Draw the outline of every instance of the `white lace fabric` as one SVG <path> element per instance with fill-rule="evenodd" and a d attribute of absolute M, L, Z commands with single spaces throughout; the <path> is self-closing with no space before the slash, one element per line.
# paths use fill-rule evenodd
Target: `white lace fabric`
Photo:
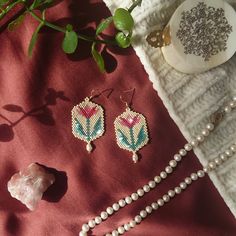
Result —
<path fill-rule="evenodd" d="M 160 50 L 150 47 L 145 40 L 147 35 L 153 30 L 162 25 L 166 25 L 174 11 L 183 0 L 144 0 L 141 7 L 136 8 L 132 13 L 135 20 L 135 26 L 133 47 L 140 59 L 155 89 L 165 105 L 170 115 L 177 125 L 187 140 L 190 141 L 205 125 L 209 120 L 210 115 L 214 113 L 236 94 L 236 55 L 224 64 L 205 73 L 194 75 L 189 75 L 178 72 L 167 64 L 164 59 Z M 227 115 L 220 124 L 213 132 L 199 147 L 195 149 L 195 154 L 204 166 L 209 160 L 214 158 L 221 152 L 236 141 L 236 111 L 233 111 L 228 117 Z M 210 178 L 216 187 L 231 211 L 236 218 L 236 156 L 234 156 L 217 170 L 210 173 Z M 133 1 L 113 0 L 103 0 L 112 13 L 118 7 L 127 7 Z M 234 0 L 227 1 L 234 4 Z"/>

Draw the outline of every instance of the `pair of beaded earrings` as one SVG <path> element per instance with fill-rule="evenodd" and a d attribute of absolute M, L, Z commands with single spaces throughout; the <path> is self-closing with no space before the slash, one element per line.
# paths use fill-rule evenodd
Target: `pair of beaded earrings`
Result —
<path fill-rule="evenodd" d="M 131 101 L 129 104 L 123 100 L 122 96 L 120 96 L 121 101 L 125 103 L 127 109 L 115 119 L 114 123 L 116 138 L 117 143 L 120 148 L 127 150 L 133 153 L 132 158 L 135 163 L 138 161 L 138 156 L 137 151 L 147 144 L 149 140 L 148 133 L 147 123 L 145 117 L 141 114 L 136 112 L 131 109 Z M 91 96 L 85 98 L 82 102 L 72 108 L 72 132 L 75 137 L 86 142 L 87 143 L 86 148 L 89 153 L 93 151 L 92 141 L 100 137 L 104 134 L 105 130 L 104 121 L 104 110 L 102 106 L 96 103 L 92 102 L 92 99 L 98 96 Z M 135 90 L 133 89 L 132 97 L 133 97 Z M 132 90 L 128 90 L 127 92 Z"/>

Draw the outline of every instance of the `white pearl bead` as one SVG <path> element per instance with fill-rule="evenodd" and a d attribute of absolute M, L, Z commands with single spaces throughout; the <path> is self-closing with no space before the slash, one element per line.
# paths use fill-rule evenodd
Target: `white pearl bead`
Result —
<path fill-rule="evenodd" d="M 208 166 L 209 166 L 211 170 L 214 170 L 216 168 L 216 164 L 213 162 L 209 162 Z"/>
<path fill-rule="evenodd" d="M 202 131 L 202 135 L 206 137 L 208 136 L 210 132 L 209 131 L 208 129 L 203 129 Z"/>
<path fill-rule="evenodd" d="M 142 189 L 138 189 L 137 192 L 137 193 L 141 198 L 144 194 L 144 190 Z"/>
<path fill-rule="evenodd" d="M 154 180 L 156 183 L 160 183 L 161 181 L 161 177 L 160 176 L 156 176 L 155 175 Z"/>
<path fill-rule="evenodd" d="M 164 179 L 167 177 L 167 173 L 163 171 L 160 173 L 161 178 Z"/>
<path fill-rule="evenodd" d="M 165 202 L 169 202 L 170 198 L 169 195 L 163 195 L 163 199 Z"/>
<path fill-rule="evenodd" d="M 130 227 L 133 228 L 136 226 L 136 221 L 135 220 L 131 220 L 129 223 Z"/>
<path fill-rule="evenodd" d="M 136 201 L 139 197 L 137 193 L 133 193 L 131 196 L 132 200 Z"/>
<path fill-rule="evenodd" d="M 228 158 L 229 157 L 225 154 L 221 154 L 220 157 L 222 161 L 226 161 Z"/>
<path fill-rule="evenodd" d="M 115 210 L 111 207 L 108 207 L 106 210 L 106 212 L 110 215 L 112 215 L 114 211 Z M 117 205 L 118 205 L 118 204 L 117 203 Z"/>
<path fill-rule="evenodd" d="M 147 212 L 144 210 L 143 209 L 140 213 L 140 215 L 143 219 L 144 218 L 147 216 Z"/>
<path fill-rule="evenodd" d="M 188 184 L 188 185 L 192 183 L 192 179 L 188 177 L 186 178 L 185 179 L 185 183 Z"/>
<path fill-rule="evenodd" d="M 171 190 L 170 191 L 169 189 L 168 194 L 170 197 L 174 197 L 175 195 L 175 191 Z"/>
<path fill-rule="evenodd" d="M 104 221 L 105 220 L 109 217 L 108 216 L 107 212 L 103 211 L 105 212 L 101 212 L 101 217 Z"/>
<path fill-rule="evenodd" d="M 188 144 L 185 144 L 184 148 L 187 152 L 188 151 L 192 150 L 192 145 L 190 143 L 186 143 Z"/>
<path fill-rule="evenodd" d="M 207 166 L 203 168 L 203 170 L 206 174 L 207 173 L 212 170 L 211 169 L 209 166 L 208 166 Z"/>
<path fill-rule="evenodd" d="M 216 165 L 221 165 L 222 163 L 222 162 L 221 158 L 217 157 L 214 161 L 215 161 Z"/>
<path fill-rule="evenodd" d="M 93 220 L 89 220 L 88 224 L 90 228 L 94 228 L 95 226 L 95 221 Z"/>
<path fill-rule="evenodd" d="M 196 181 L 198 179 L 198 175 L 196 173 L 192 173 L 191 175 L 191 179 L 194 181 Z"/>
<path fill-rule="evenodd" d="M 129 224 L 125 224 L 124 227 L 125 230 L 128 231 L 130 230 L 130 225 Z"/>
<path fill-rule="evenodd" d="M 112 206 L 112 207 L 114 211 L 118 211 L 120 207 L 121 206 L 117 203 L 114 203 Z"/>
<path fill-rule="evenodd" d="M 187 188 L 187 184 L 185 182 L 181 182 L 180 185 L 181 189 L 183 189 L 183 190 Z"/>
<path fill-rule="evenodd" d="M 89 231 L 89 227 L 88 224 L 83 224 L 82 227 L 82 231 L 84 232 L 88 232 Z"/>
<path fill-rule="evenodd" d="M 225 153 L 228 157 L 231 157 L 233 154 L 232 150 L 226 150 Z"/>
<path fill-rule="evenodd" d="M 175 160 L 171 160 L 169 163 L 170 166 L 174 168 L 175 167 L 177 166 L 177 162 Z"/>
<path fill-rule="evenodd" d="M 135 222 L 138 223 L 140 223 L 142 221 L 142 217 L 139 215 L 138 214 L 135 218 Z"/>
<path fill-rule="evenodd" d="M 115 230 L 113 231 L 112 232 L 112 236 L 118 236 L 120 234 Z"/>
<path fill-rule="evenodd" d="M 80 231 L 79 236 L 87 236 L 87 233 L 83 231 Z"/>
<path fill-rule="evenodd" d="M 235 108 L 236 106 L 236 102 L 233 101 L 229 103 L 229 104 L 231 108 Z"/>
<path fill-rule="evenodd" d="M 100 224 L 102 221 L 101 217 L 100 216 L 96 216 L 98 217 L 95 217 L 95 222 L 96 224 Z"/>
<path fill-rule="evenodd" d="M 232 109 L 231 108 L 230 106 L 226 106 L 224 109 L 224 110 L 226 113 L 230 113 Z"/>
<path fill-rule="evenodd" d="M 125 231 L 124 227 L 120 226 L 120 228 L 119 226 L 117 230 L 119 234 L 123 234 Z"/>
<path fill-rule="evenodd" d="M 214 124 L 212 123 L 208 123 L 206 126 L 206 128 L 210 131 L 212 131 L 214 128 Z"/>
<path fill-rule="evenodd" d="M 171 166 L 167 166 L 165 169 L 165 171 L 169 174 L 173 172 L 173 170 Z"/>
<path fill-rule="evenodd" d="M 236 96 L 233 96 L 232 100 L 233 98 L 233 101 L 236 101 Z"/>
<path fill-rule="evenodd" d="M 150 206 L 148 206 L 145 208 L 146 212 L 150 214 L 152 211 L 152 207 Z"/>
<path fill-rule="evenodd" d="M 153 209 L 153 210 L 157 210 L 158 208 L 158 204 L 155 202 L 151 204 L 151 205 Z"/>
<path fill-rule="evenodd" d="M 175 187 L 175 189 L 174 189 L 176 194 L 180 194 L 182 190 L 181 189 L 180 187 Z"/>
<path fill-rule="evenodd" d="M 128 204 L 130 204 L 132 202 L 132 198 L 128 196 L 125 198 L 125 202 Z"/>
<path fill-rule="evenodd" d="M 149 192 L 150 191 L 150 187 L 148 185 L 144 185 L 143 188 L 143 189 L 145 192 Z"/>
<path fill-rule="evenodd" d="M 197 140 L 193 140 L 190 142 L 193 147 L 199 146 L 198 145 L 198 141 Z"/>
<path fill-rule="evenodd" d="M 155 181 L 150 181 L 148 184 L 150 188 L 155 188 L 156 186 L 156 185 Z"/>
<path fill-rule="evenodd" d="M 230 147 L 231 151 L 236 152 L 236 145 L 233 145 Z"/>
<path fill-rule="evenodd" d="M 199 135 L 196 137 L 199 142 L 203 142 L 204 140 L 204 136 L 200 135 Z"/>
<path fill-rule="evenodd" d="M 179 162 L 183 159 L 182 158 L 180 154 L 176 154 L 175 153 L 174 158 L 177 162 Z"/>
<path fill-rule="evenodd" d="M 197 173 L 198 177 L 202 178 L 203 177 L 205 176 L 205 172 L 203 170 L 199 170 Z"/>
<path fill-rule="evenodd" d="M 181 156 L 185 156 L 187 153 L 185 149 L 181 149 L 180 148 L 179 153 Z"/>
<path fill-rule="evenodd" d="M 120 199 L 118 203 L 120 207 L 124 207 L 126 204 L 126 203 L 122 198 L 121 201 Z"/>
<path fill-rule="evenodd" d="M 159 206 L 163 206 L 165 202 L 164 201 L 163 199 L 159 199 L 158 198 L 157 203 Z"/>

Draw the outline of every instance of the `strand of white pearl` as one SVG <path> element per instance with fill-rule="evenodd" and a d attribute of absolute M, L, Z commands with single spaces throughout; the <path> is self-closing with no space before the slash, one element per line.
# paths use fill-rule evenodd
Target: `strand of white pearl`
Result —
<path fill-rule="evenodd" d="M 134 201 L 138 200 L 138 198 L 143 196 L 151 190 L 155 188 L 162 180 L 167 178 L 168 174 L 171 174 L 176 166 L 182 161 L 182 157 L 186 156 L 188 152 L 199 145 L 199 143 L 203 142 L 206 137 L 213 131 L 215 127 L 213 123 L 208 123 L 204 129 L 203 129 L 199 135 L 189 143 L 185 144 L 183 148 L 179 150 L 179 153 L 174 155 L 174 159 L 171 160 L 165 170 L 160 172 L 160 175 L 154 177 L 154 180 L 149 181 L 148 184 L 144 185 L 143 188 L 138 189 L 136 192 L 118 201 L 118 203 L 114 203 L 112 206 L 107 208 L 106 211 L 102 211 L 100 215 L 90 220 L 85 224 L 83 224 L 82 229 L 79 235 L 82 236 L 87 236 L 87 232 L 104 221 L 115 212 L 129 204 L 130 204 Z M 231 102 L 226 105 L 223 110 L 226 113 L 231 113 L 232 109 L 236 107 L 236 96 L 234 96 Z M 214 163 L 210 161 L 208 168 L 214 167 Z M 229 152 L 231 150 L 226 150 Z"/>
<path fill-rule="evenodd" d="M 119 227 L 115 230 L 114 230 L 110 233 L 108 233 L 104 236 L 116 236 L 121 235 L 127 232 L 138 224 L 139 224 L 148 216 L 154 211 L 158 209 L 167 203 L 177 195 L 178 195 L 195 181 L 196 181 L 200 178 L 202 178 L 206 175 L 204 174 L 216 169 L 236 153 L 236 143 L 232 145 L 226 151 L 221 154 L 216 158 L 209 162 L 208 165 L 201 170 L 199 170 L 195 173 L 193 173 L 188 177 L 187 177 L 177 186 L 172 190 L 173 189 L 170 190 L 155 202 L 154 202 L 147 206 L 136 216 L 129 222 Z"/>

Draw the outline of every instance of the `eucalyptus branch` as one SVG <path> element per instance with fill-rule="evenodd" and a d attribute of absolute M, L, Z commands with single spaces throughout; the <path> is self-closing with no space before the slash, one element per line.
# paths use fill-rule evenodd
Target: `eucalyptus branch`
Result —
<path fill-rule="evenodd" d="M 16 5 L 23 3 L 24 3 L 24 0 L 20 0 L 13 2 L 10 4 L 5 7 L 7 8 L 2 8 L 1 6 L 0 10 L 1 10 L 0 16 L 0 20 L 2 20 L 9 11 L 13 9 Z"/>

